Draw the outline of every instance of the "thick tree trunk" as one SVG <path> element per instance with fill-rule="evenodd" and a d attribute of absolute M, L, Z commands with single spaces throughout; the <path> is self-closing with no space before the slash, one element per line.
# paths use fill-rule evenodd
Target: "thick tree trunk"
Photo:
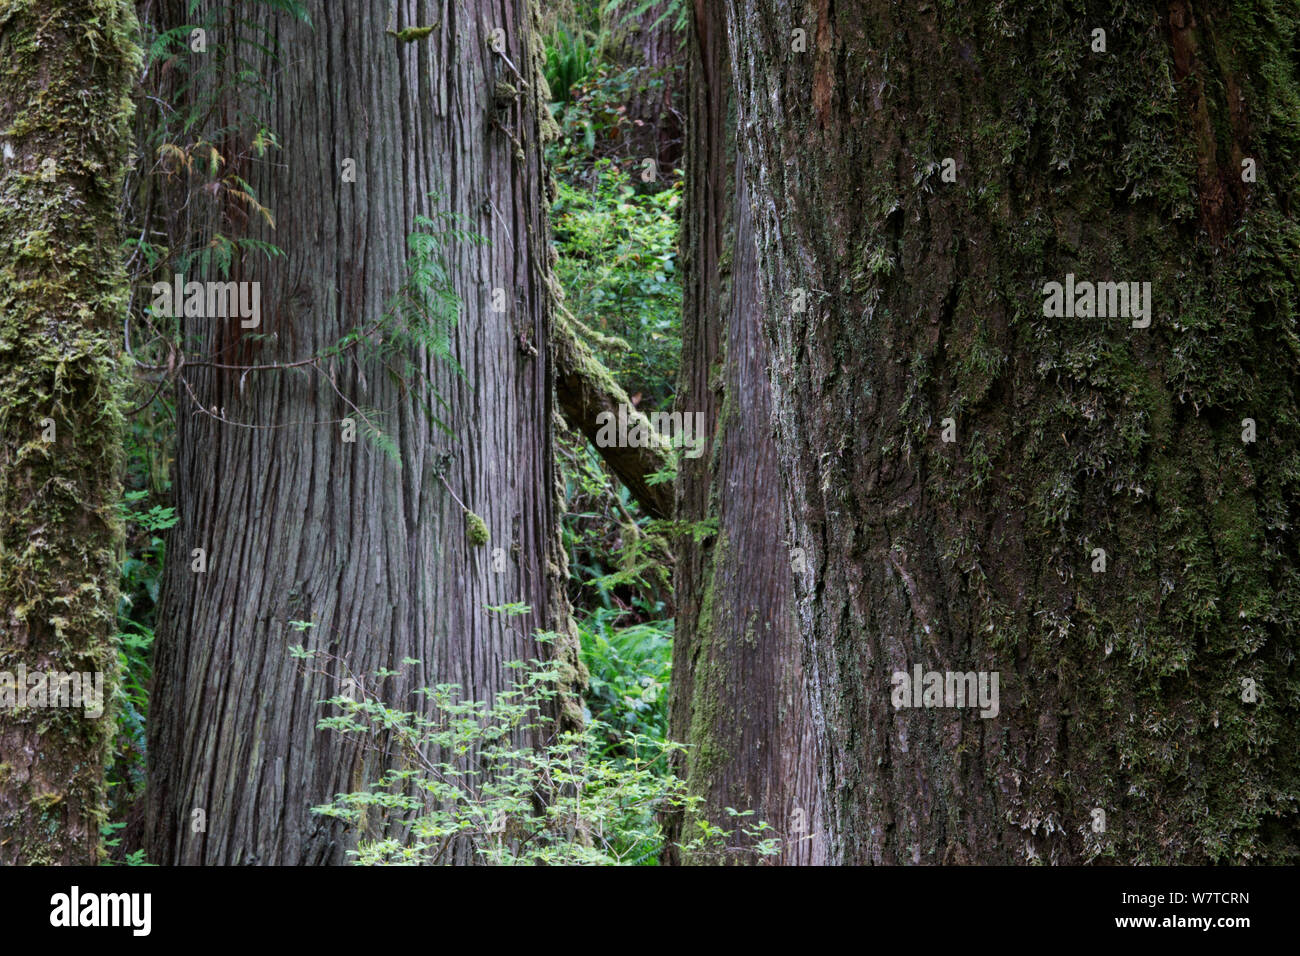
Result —
<path fill-rule="evenodd" d="M 729 1 L 727 6 L 764 289 L 781 467 L 788 480 L 793 539 L 811 560 L 797 580 L 800 625 L 812 650 L 810 678 L 822 740 L 832 860 L 844 862 L 1270 862 L 1296 859 L 1299 782 L 1295 643 L 1300 612 L 1300 566 L 1294 529 L 1300 504 L 1297 307 L 1298 3 L 1125 4 L 961 3 Z M 1153 317 L 1063 318 L 1045 316 L 1045 283 L 1077 281 L 1151 282 Z M 977 708 L 905 706 L 892 675 L 924 669 L 1000 675 L 999 713 L 982 719 Z"/>
<path fill-rule="evenodd" d="M 341 862 L 345 847 L 335 823 L 312 815 L 310 808 L 373 777 L 375 769 L 357 748 L 317 729 L 318 701 L 340 690 L 299 674 L 287 648 L 301 640 L 343 658 L 360 675 L 411 657 L 424 662 L 404 679 L 383 684 L 384 697 L 415 707 L 411 689 L 443 682 L 460 684 L 473 699 L 488 699 L 510 683 L 502 662 L 560 654 L 576 665 L 571 644 L 548 650 L 532 640 L 534 629 L 567 628 L 551 443 L 550 289 L 541 150 L 548 115 L 535 78 L 534 22 L 527 2 L 430 3 L 402 0 L 392 23 L 389 5 L 308 4 L 315 30 L 281 17 L 273 22 L 284 62 L 262 62 L 262 75 L 277 77 L 269 120 L 284 149 L 247 176 L 279 220 L 271 239 L 287 251 L 286 259 L 248 263 L 241 278 L 261 280 L 265 338 L 238 340 L 239 326 L 205 319 L 186 328 L 219 363 L 248 364 L 305 357 L 383 314 L 406 279 L 407 235 L 419 231 L 414 217 L 450 209 L 491 245 L 451 244 L 445 262 L 463 306 L 451 342 L 463 379 L 442 358 L 412 355 L 448 406 L 437 411 L 454 434 L 432 429 L 418 406 L 426 389 L 347 358 L 331 367 L 339 391 L 386 413 L 382 423 L 401 451 L 400 465 L 363 439 L 345 444 L 338 419 L 355 416 L 321 376 L 280 371 L 243 374 L 191 363 L 184 371 L 197 400 L 181 391 L 176 490 L 180 521 L 170 545 L 150 737 L 152 858 L 159 862 L 305 864 Z M 476 547 L 456 497 L 486 522 L 492 540 Z M 519 600 L 533 613 L 508 619 L 483 609 Z M 392 33 L 432 25 L 430 34 L 407 43 Z M 207 572 L 191 571 L 191 551 L 206 549 Z M 292 630 L 295 619 L 316 623 L 307 636 Z M 355 159 L 356 183 L 341 176 L 347 159 Z M 244 15 L 272 23 L 262 5 Z M 204 811 L 206 831 L 195 832 L 196 810 Z M 501 29 L 505 47 L 494 52 L 493 31 Z M 224 424 L 201 407 L 243 424 Z"/>
<path fill-rule="evenodd" d="M 118 0 L 8 0 L 0 9 L 0 254 L 0 686 L 0 864 L 95 864 L 105 801 L 105 767 L 113 732 L 112 697 L 116 683 L 117 657 L 114 641 L 122 528 L 117 509 L 120 500 L 121 426 L 118 335 L 126 312 L 126 282 L 120 252 L 119 194 L 130 144 L 131 90 L 140 60 L 132 4 Z M 86 675 L 75 684 L 60 685 L 65 674 Z"/>
<path fill-rule="evenodd" d="M 780 863 L 820 863 L 825 858 L 815 740 L 801 663 L 801 643 L 793 614 L 792 566 L 803 558 L 780 546 L 783 518 L 780 478 L 772 435 L 767 345 L 756 321 L 759 304 L 758 269 L 745 168 L 736 153 L 729 63 L 722 7 L 698 3 L 692 50 L 687 160 L 688 217 L 684 230 L 684 350 L 677 406 L 684 412 L 705 414 L 710 454 L 680 461 L 678 518 L 685 521 L 717 520 L 718 534 L 697 545 L 687 537 L 677 565 L 672 726 L 674 738 L 689 745 L 684 759 L 690 792 L 705 798 L 699 813 L 713 824 L 734 830 L 726 859 L 744 861 L 754 841 L 745 839 L 725 809 L 751 810 L 783 839 Z M 687 840 L 693 821 L 685 820 Z"/>

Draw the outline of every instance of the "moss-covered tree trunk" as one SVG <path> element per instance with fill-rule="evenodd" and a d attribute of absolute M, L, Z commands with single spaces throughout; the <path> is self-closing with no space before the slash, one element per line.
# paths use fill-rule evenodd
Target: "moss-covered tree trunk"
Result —
<path fill-rule="evenodd" d="M 186 320 L 202 354 L 233 366 L 302 359 L 384 314 L 408 279 L 408 235 L 422 231 L 415 217 L 453 211 L 489 245 L 453 240 L 444 249 L 446 269 L 461 303 L 450 347 L 464 378 L 444 358 L 411 350 L 417 369 L 396 379 L 371 362 L 345 357 L 329 366 L 330 377 L 299 371 L 249 372 L 193 364 L 183 371 L 195 394 L 180 390 L 176 490 L 179 518 L 169 549 L 149 738 L 151 860 L 224 865 L 342 863 L 347 842 L 336 823 L 309 810 L 377 777 L 377 763 L 351 742 L 315 727 L 325 712 L 316 702 L 341 692 L 340 684 L 301 675 L 288 647 L 299 642 L 341 658 L 360 676 L 415 658 L 421 663 L 379 686 L 385 699 L 416 709 L 412 689 L 456 683 L 474 700 L 489 700 L 512 679 L 503 662 L 569 653 L 569 646 L 540 647 L 533 631 L 566 625 L 551 442 L 553 372 L 548 349 L 551 304 L 541 146 L 549 118 L 535 64 L 535 29 L 528 3 L 402 1 L 396 4 L 307 3 L 314 29 L 259 4 L 242 14 L 270 28 L 279 41 L 281 62 L 259 61 L 259 75 L 276 78 L 267 121 L 283 148 L 245 174 L 278 222 L 253 234 L 285 249 L 284 259 L 247 261 L 241 278 L 262 282 L 262 328 L 243 338 L 237 323 Z M 364 424 L 339 394 L 376 413 L 401 455 L 400 465 L 364 436 Z M 475 540 L 458 500 L 484 521 L 491 540 Z M 510 619 L 484 607 L 523 601 L 533 611 Z M 451 434 L 432 427 L 421 409 L 430 401 Z M 194 572 L 192 549 L 205 549 L 206 572 Z M 343 418 L 354 419 L 356 441 L 348 443 Z M 291 621 L 313 622 L 310 632 L 298 633 Z"/>
<path fill-rule="evenodd" d="M 727 4 L 766 305 L 762 319 L 771 347 L 776 426 L 794 541 L 810 558 L 796 585 L 824 763 L 832 859 L 845 862 L 1275 862 L 1298 856 L 1300 690 L 1294 657 L 1300 625 L 1300 417 L 1297 406 L 1300 209 L 1300 3 L 1276 2 L 1055 3 L 732 0 Z M 937 671 L 999 674 L 999 712 L 906 700 L 893 676 Z M 1087 302 L 1057 318 L 1044 288 L 1073 281 L 1151 283 L 1151 314 L 1087 315 Z"/>
<path fill-rule="evenodd" d="M 687 217 L 683 231 L 684 282 L 683 365 L 678 393 L 679 410 L 705 415 L 708 454 L 680 460 L 677 518 L 688 522 L 717 521 L 717 532 L 698 544 L 686 537 L 678 558 L 671 722 L 674 738 L 690 746 L 682 758 L 691 793 L 704 799 L 698 813 L 713 824 L 733 831 L 726 852 L 691 862 L 746 862 L 755 843 L 726 809 L 754 812 L 750 822 L 765 821 L 783 841 L 780 863 L 819 863 L 824 857 L 815 737 L 801 663 L 802 646 L 793 613 L 792 569 L 802 557 L 781 545 L 784 520 L 776 448 L 772 435 L 767 343 L 758 324 L 759 270 L 746 172 L 735 148 L 735 114 L 722 6 L 700 4 L 692 30 L 687 151 Z M 695 821 L 687 818 L 683 837 L 693 837 Z"/>
<path fill-rule="evenodd" d="M 122 410 L 119 403 L 119 338 L 126 309 L 126 282 L 120 254 L 119 198 L 130 143 L 131 91 L 139 58 L 132 5 L 124 0 L 3 0 L 0 4 L 0 684 L 0 794 L 0 864 L 94 864 L 104 815 L 105 771 L 113 729 L 111 699 L 116 680 L 115 626 L 121 523 L 119 515 Z M 63 684 L 67 697 L 57 695 L 62 676 L 76 673 L 91 681 Z"/>

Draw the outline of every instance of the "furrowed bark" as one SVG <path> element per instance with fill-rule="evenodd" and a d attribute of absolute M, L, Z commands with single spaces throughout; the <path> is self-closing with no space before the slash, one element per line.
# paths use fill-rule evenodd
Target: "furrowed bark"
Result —
<path fill-rule="evenodd" d="M 768 346 L 759 329 L 759 269 L 745 165 L 735 148 L 735 111 L 722 7 L 699 4 L 693 28 L 687 148 L 687 218 L 684 228 L 684 348 L 678 408 L 705 414 L 710 453 L 680 466 L 678 516 L 683 521 L 717 520 L 718 534 L 698 544 L 685 538 L 677 564 L 672 714 L 673 738 L 689 745 L 681 761 L 692 794 L 705 798 L 698 815 L 734 833 L 724 854 L 709 853 L 689 862 L 749 862 L 754 840 L 745 837 L 726 809 L 753 811 L 752 822 L 766 821 L 783 843 L 777 862 L 788 865 L 822 863 L 825 853 L 816 740 L 801 659 L 802 644 L 793 615 L 793 568 L 805 558 L 781 543 L 785 521 L 781 480 L 772 433 Z M 694 819 L 686 819 L 682 836 L 691 837 Z"/>
<path fill-rule="evenodd" d="M 246 14 L 273 29 L 286 62 L 260 61 L 260 74 L 278 78 L 268 120 L 284 148 L 247 177 L 278 217 L 277 228 L 253 233 L 286 249 L 286 258 L 246 264 L 244 278 L 263 282 L 263 339 L 241 339 L 211 320 L 190 325 L 205 352 L 244 362 L 300 359 L 382 314 L 407 278 L 407 236 L 420 230 L 414 217 L 450 210 L 490 244 L 450 243 L 445 265 L 462 305 L 450 344 L 464 378 L 440 357 L 413 351 L 410 357 L 447 405 L 435 407 L 451 435 L 429 425 L 419 400 L 435 400 L 422 382 L 401 382 L 349 359 L 331 368 L 339 391 L 380 411 L 402 457 L 399 465 L 366 440 L 344 443 L 338 421 L 353 414 L 321 375 L 188 369 L 198 402 L 181 393 L 176 485 L 180 522 L 173 534 L 159 628 L 157 679 L 150 732 L 152 858 L 161 863 L 343 863 L 346 841 L 337 824 L 309 810 L 374 778 L 381 768 L 357 746 L 317 727 L 320 700 L 340 692 L 319 678 L 302 679 L 287 649 L 299 641 L 341 657 L 360 675 L 413 658 L 422 663 L 383 685 L 384 698 L 419 707 L 410 691 L 443 682 L 459 684 L 471 699 L 489 699 L 511 684 L 504 662 L 560 656 L 573 686 L 581 680 L 564 597 L 551 432 L 553 368 L 550 356 L 552 305 L 541 147 L 550 131 L 532 10 L 526 2 L 433 3 L 402 0 L 390 24 L 391 5 L 308 3 L 315 30 L 259 6 Z M 197 410 L 196 404 L 250 424 L 330 421 L 321 427 L 235 428 Z M 456 497 L 485 522 L 491 540 L 474 541 Z M 525 602 L 532 613 L 508 619 L 484 607 Z M 562 631 L 563 641 L 541 646 L 532 638 L 537 629 Z M 208 571 L 191 572 L 193 548 L 207 549 Z M 431 26 L 432 31 L 408 43 L 389 32 Z M 571 697 L 560 715 L 569 726 L 581 718 Z M 356 160 L 356 182 L 343 182 L 347 158 Z M 315 622 L 309 634 L 295 633 L 290 621 Z M 194 810 L 204 810 L 206 830 L 193 827 Z"/>
<path fill-rule="evenodd" d="M 1170 4 L 930 3 L 728 0 L 728 20 L 756 228 L 780 457 L 795 543 L 810 557 L 796 590 L 822 744 L 831 860 L 847 863 L 1195 863 L 1294 862 L 1300 853 L 1300 708 L 1294 662 L 1300 612 L 1300 421 L 1296 316 L 1300 269 L 1297 3 Z M 1071 274 L 1088 281 L 1152 283 L 1151 325 L 1134 329 L 1130 316 L 1064 319 L 1044 314 L 1044 287 Z M 973 707 L 896 706 L 894 674 L 927 671 L 1000 674 L 1000 713 L 984 720 Z"/>

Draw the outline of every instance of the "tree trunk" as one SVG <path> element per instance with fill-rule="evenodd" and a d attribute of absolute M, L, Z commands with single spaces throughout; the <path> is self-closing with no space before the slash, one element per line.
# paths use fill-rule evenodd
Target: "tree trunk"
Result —
<path fill-rule="evenodd" d="M 415 708 L 414 688 L 454 682 L 479 701 L 510 685 L 503 662 L 559 654 L 576 665 L 574 645 L 538 646 L 533 631 L 568 627 L 556 509 L 556 478 L 550 438 L 553 376 L 548 347 L 552 309 L 541 155 L 549 115 L 537 92 L 535 23 L 524 0 L 446 4 L 403 0 L 390 22 L 390 5 L 307 5 L 316 29 L 258 8 L 243 14 L 275 30 L 285 62 L 261 62 L 261 75 L 277 77 L 268 121 L 284 148 L 246 175 L 278 217 L 275 233 L 253 231 L 287 250 L 284 259 L 246 263 L 243 278 L 262 281 L 263 337 L 240 337 L 238 324 L 204 319 L 186 328 L 219 363 L 244 365 L 301 359 L 383 314 L 406 279 L 407 235 L 421 230 L 415 216 L 454 211 L 491 244 L 454 243 L 445 248 L 446 269 L 462 302 L 450 349 L 466 375 L 425 351 L 410 356 L 447 404 L 437 412 L 453 434 L 432 428 L 419 407 L 429 390 L 346 357 L 329 367 L 339 390 L 317 373 L 231 371 L 190 362 L 180 391 L 176 492 L 180 521 L 169 549 L 150 736 L 152 860 L 180 863 L 320 864 L 342 862 L 345 843 L 333 821 L 313 816 L 309 809 L 376 776 L 374 762 L 339 736 L 315 730 L 322 700 L 340 689 L 299 675 L 287 647 L 302 642 L 342 658 L 359 675 L 415 657 L 423 664 L 382 685 L 385 697 Z M 382 425 L 400 450 L 400 465 L 367 441 L 345 442 L 339 420 L 354 416 L 339 392 L 387 413 Z M 491 540 L 478 547 L 456 498 L 485 521 Z M 519 600 L 533 612 L 507 619 L 483 608 Z M 192 572 L 192 549 L 206 549 L 207 572 Z M 295 620 L 316 624 L 305 636 L 290 627 Z M 343 181 L 348 159 L 355 160 L 356 182 Z M 496 29 L 505 31 L 502 52 L 492 49 Z M 424 37 L 397 33 L 431 25 Z"/>
<path fill-rule="evenodd" d="M 1296 860 L 1299 777 L 1294 652 L 1300 609 L 1300 560 L 1293 531 L 1300 505 L 1300 411 L 1297 407 L 1297 161 L 1300 151 L 1297 3 L 1093 4 L 958 4 L 729 0 L 727 7 L 749 180 L 761 211 L 756 223 L 781 470 L 787 477 L 793 541 L 810 559 L 797 581 L 799 623 L 811 650 L 812 709 L 822 738 L 831 860 L 847 863 L 1035 862 L 1256 863 Z M 1067 318 L 1055 316 L 1046 287 L 1070 275 L 1080 282 L 1151 282 L 1151 314 Z M 999 675 L 999 707 L 909 706 L 914 669 Z"/>
<path fill-rule="evenodd" d="M 754 840 L 745 838 L 726 808 L 754 811 L 753 822 L 766 821 L 783 841 L 780 863 L 822 863 L 824 855 L 815 740 L 801 663 L 801 643 L 793 614 L 792 566 L 802 557 L 779 545 L 783 517 L 776 449 L 771 436 L 767 346 L 755 318 L 759 305 L 758 267 L 745 166 L 735 153 L 733 100 L 723 12 L 719 5 L 700 4 L 693 34 L 687 157 L 687 218 L 684 228 L 684 347 L 678 409 L 704 413 L 711 453 L 679 463 L 679 520 L 717 520 L 718 533 L 698 544 L 686 537 L 678 559 L 672 710 L 673 738 L 690 745 L 684 760 L 690 793 L 703 797 L 700 816 L 733 832 L 725 859 L 747 861 Z M 686 819 L 684 836 L 690 840 L 693 821 Z"/>
<path fill-rule="evenodd" d="M 117 339 L 126 310 L 126 282 L 120 251 L 119 199 L 130 142 L 132 87 L 140 60 L 132 5 L 120 0 L 16 0 L 0 7 L 0 264 L 0 660 L 0 864 L 95 864 L 105 803 L 105 772 L 114 726 L 111 704 L 117 676 L 116 617 L 122 526 L 119 515 L 122 416 Z M 90 683 L 62 684 L 67 674 L 86 675 Z"/>
<path fill-rule="evenodd" d="M 620 32 L 613 55 L 617 62 L 638 68 L 636 85 L 629 89 L 625 105 L 628 124 L 627 153 L 636 162 L 653 157 L 660 169 L 670 169 L 681 161 L 683 116 L 680 107 L 683 50 L 682 33 L 675 29 L 677 15 L 666 1 L 652 4 L 637 16 L 636 11 L 641 5 L 640 0 L 626 0 L 614 14 L 613 23 Z"/>

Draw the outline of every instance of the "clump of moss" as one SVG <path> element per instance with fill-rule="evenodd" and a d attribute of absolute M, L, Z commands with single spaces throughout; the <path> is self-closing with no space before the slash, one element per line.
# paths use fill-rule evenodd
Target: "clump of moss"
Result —
<path fill-rule="evenodd" d="M 46 814 L 63 800 L 63 795 L 59 793 L 45 793 L 34 797 L 30 802 L 30 806 L 36 810 L 39 814 Z"/>
<path fill-rule="evenodd" d="M 396 37 L 400 42 L 407 43 L 415 42 L 428 36 L 435 29 L 436 23 L 434 26 L 416 27 L 411 27 L 398 31 L 389 30 L 388 33 Z"/>
<path fill-rule="evenodd" d="M 474 547 L 484 547 L 490 540 L 489 530 L 482 518 L 473 512 L 465 510 L 467 538 Z"/>

